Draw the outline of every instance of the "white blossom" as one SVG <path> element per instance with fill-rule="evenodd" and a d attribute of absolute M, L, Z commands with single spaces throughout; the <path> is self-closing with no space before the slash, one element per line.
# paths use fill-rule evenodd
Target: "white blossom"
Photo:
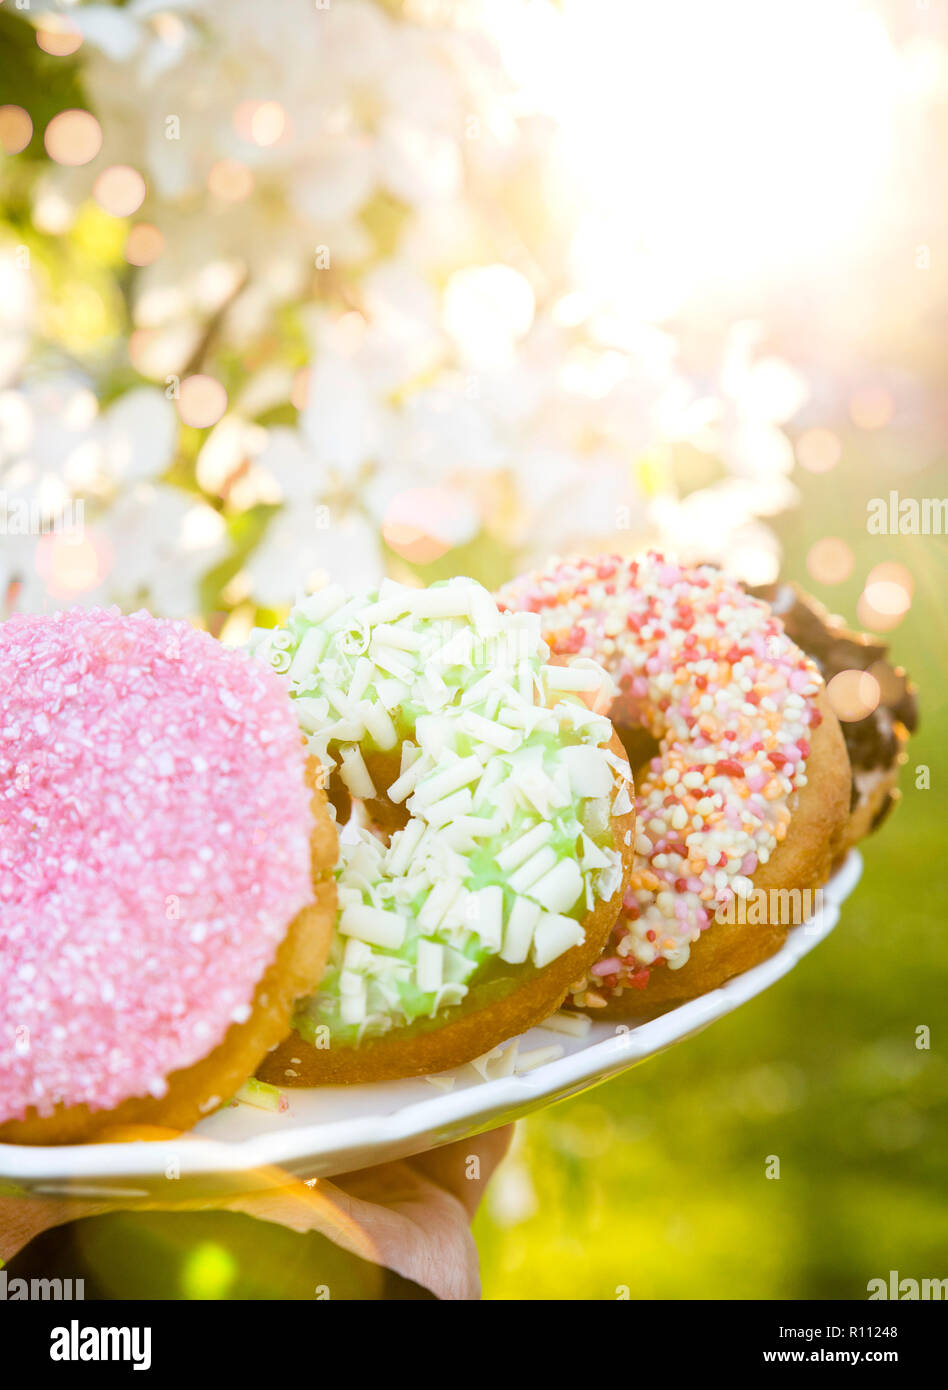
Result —
<path fill-rule="evenodd" d="M 401 12 L 372 0 L 279 0 L 133 0 L 123 7 L 86 3 L 69 9 L 85 38 L 78 55 L 84 92 L 103 130 L 102 154 L 88 166 L 46 169 L 33 190 L 34 221 L 47 234 L 65 238 L 104 166 L 127 162 L 144 176 L 148 195 L 136 217 L 161 231 L 163 252 L 129 277 L 130 338 L 74 367 L 39 336 L 38 283 L 16 263 L 13 247 L 0 255 L 0 487 L 53 508 L 84 500 L 89 552 L 55 556 L 48 542 L 7 536 L 0 558 L 0 587 L 19 581 L 18 606 L 41 608 L 60 595 L 49 576 L 74 583 L 77 602 L 111 601 L 194 617 L 220 599 L 207 588 L 208 573 L 226 558 L 239 571 L 223 601 L 280 609 L 323 578 L 366 584 L 383 573 L 386 543 L 402 561 L 439 557 L 487 532 L 517 565 L 544 561 L 550 552 L 661 544 L 699 558 L 736 557 L 759 572 L 774 564 L 775 544 L 763 520 L 795 501 L 786 426 L 806 395 L 799 375 L 767 353 L 761 326 L 741 323 L 726 337 L 718 365 L 687 371 L 673 335 L 659 325 L 649 256 L 629 251 L 634 230 L 623 217 L 597 223 L 570 174 L 564 113 L 523 74 L 569 60 L 562 18 L 554 4 L 467 0 L 459 5 L 406 4 Z M 191 373 L 219 374 L 229 396 L 226 414 L 199 439 L 181 431 L 170 389 Z M 681 447 L 712 459 L 725 476 L 682 489 L 673 460 Z M 622 177 L 602 191 L 604 207 L 631 205 Z M 128 388 L 123 349 L 146 384 Z"/>

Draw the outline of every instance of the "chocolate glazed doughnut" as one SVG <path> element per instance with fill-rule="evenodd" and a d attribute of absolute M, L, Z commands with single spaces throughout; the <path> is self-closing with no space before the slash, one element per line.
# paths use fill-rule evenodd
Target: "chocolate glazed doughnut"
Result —
<path fill-rule="evenodd" d="M 814 661 L 827 682 L 844 669 L 871 670 L 880 684 L 880 703 L 865 719 L 840 722 L 851 767 L 850 814 L 843 849 L 849 848 L 883 823 L 900 797 L 897 785 L 900 766 L 905 762 L 908 739 L 918 728 L 918 708 L 915 688 L 902 668 L 888 661 L 888 647 L 873 637 L 850 630 L 818 601 L 791 582 L 748 589 L 750 593 L 770 604 L 774 613 L 781 618 L 789 637 Z"/>
<path fill-rule="evenodd" d="M 501 605 L 539 613 L 551 650 L 600 659 L 622 691 L 610 711 L 636 772 L 637 807 L 636 860 L 621 914 L 603 956 L 573 989 L 573 1002 L 608 1018 L 649 1017 L 707 991 L 776 952 L 790 928 L 809 916 L 807 894 L 822 884 L 844 849 L 851 782 L 845 744 L 816 666 L 792 643 L 769 608 L 711 566 L 685 568 L 652 553 L 638 562 L 617 556 L 552 563 L 548 570 L 516 580 L 499 594 Z"/>

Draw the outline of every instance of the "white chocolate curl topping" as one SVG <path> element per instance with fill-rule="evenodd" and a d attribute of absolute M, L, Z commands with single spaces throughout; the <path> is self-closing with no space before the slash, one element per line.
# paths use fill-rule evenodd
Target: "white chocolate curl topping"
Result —
<path fill-rule="evenodd" d="M 339 777 L 354 797 L 368 800 L 385 794 L 410 817 L 388 844 L 364 828 L 341 843 L 338 867 L 339 913 L 329 967 L 318 992 L 304 1006 L 296 1022 L 303 1036 L 327 1024 L 334 1043 L 351 1044 L 438 1014 L 462 1002 L 477 982 L 545 966 L 584 940 L 583 920 L 599 900 L 611 899 L 621 882 L 621 856 L 613 842 L 610 815 L 630 808 L 628 763 L 610 751 L 611 723 L 588 706 L 588 697 L 613 693 L 610 677 L 587 659 L 569 668 L 551 664 L 536 614 L 501 614 L 489 593 L 473 580 L 460 578 L 422 590 L 387 581 L 376 591 L 349 594 L 333 585 L 295 605 L 284 628 L 251 635 L 254 654 L 285 673 L 310 750 Z M 369 766 L 375 753 L 393 754 L 400 744 L 398 774 L 388 788 L 375 787 Z"/>

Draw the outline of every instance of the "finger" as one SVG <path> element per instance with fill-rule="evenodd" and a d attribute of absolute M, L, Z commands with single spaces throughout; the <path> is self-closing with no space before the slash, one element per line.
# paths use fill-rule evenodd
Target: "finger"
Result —
<path fill-rule="evenodd" d="M 406 1162 L 395 1162 L 316 1184 L 331 1190 L 350 1219 L 371 1233 L 376 1261 L 434 1292 L 439 1299 L 468 1300 L 480 1297 L 479 1261 L 465 1205 L 450 1191 Z"/>
<path fill-rule="evenodd" d="M 514 1134 L 514 1125 L 509 1125 L 411 1158 L 406 1162 L 459 1199 L 472 1220 L 480 1202 L 487 1184 L 498 1166 L 509 1150 Z"/>

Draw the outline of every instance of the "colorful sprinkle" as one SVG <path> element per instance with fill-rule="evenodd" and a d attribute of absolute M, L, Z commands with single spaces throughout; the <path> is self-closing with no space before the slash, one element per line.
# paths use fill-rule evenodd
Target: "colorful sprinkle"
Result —
<path fill-rule="evenodd" d="M 594 968 L 597 992 L 620 992 L 627 986 L 642 988 L 654 966 L 680 968 L 717 910 L 748 889 L 750 875 L 788 834 L 791 794 L 804 785 L 809 733 L 821 720 L 814 701 L 822 683 L 815 665 L 791 642 L 771 610 L 713 567 L 684 568 L 653 553 L 642 559 L 610 558 L 610 583 L 602 584 L 602 560 L 556 562 L 545 572 L 522 577 L 500 592 L 500 606 L 540 613 L 546 638 L 555 652 L 566 650 L 601 661 L 621 688 L 610 714 L 620 728 L 644 728 L 659 743 L 659 753 L 637 777 L 636 865 L 620 922 L 608 950 L 623 961 L 620 973 Z"/>

